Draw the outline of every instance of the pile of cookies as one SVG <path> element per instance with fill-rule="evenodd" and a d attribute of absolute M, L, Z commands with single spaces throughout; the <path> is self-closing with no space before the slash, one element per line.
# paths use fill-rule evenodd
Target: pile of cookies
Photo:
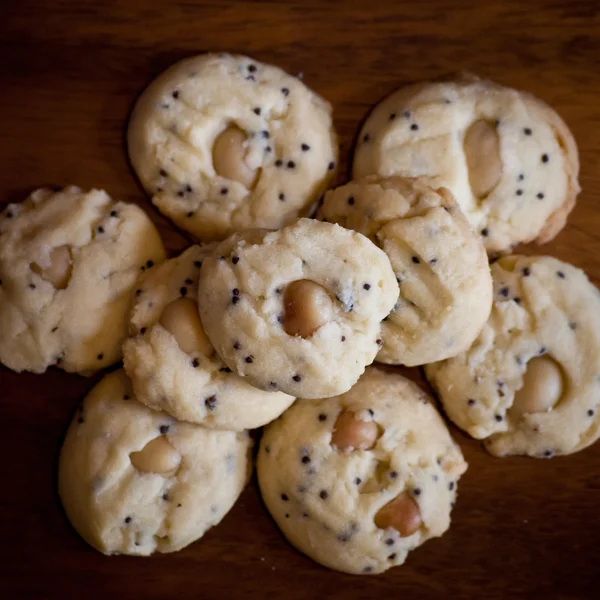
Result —
<path fill-rule="evenodd" d="M 168 260 L 159 234 L 139 206 L 114 201 L 103 191 L 39 189 L 23 202 L 9 205 L 0 216 L 0 362 L 16 371 L 44 372 L 51 365 L 85 376 L 123 360 L 123 368 L 109 372 L 78 406 L 60 454 L 59 492 L 70 521 L 86 541 L 105 554 L 143 555 L 180 550 L 218 523 L 238 499 L 252 472 L 252 430 L 266 425 L 257 452 L 258 483 L 267 508 L 291 544 L 321 564 L 347 573 L 379 573 L 404 562 L 409 551 L 448 530 L 458 480 L 468 467 L 430 395 L 391 368 L 371 364 L 422 366 L 448 417 L 497 456 L 521 454 L 542 458 L 579 451 L 600 437 L 600 296 L 581 270 L 550 257 L 507 254 L 516 243 L 548 241 L 561 230 L 578 194 L 578 151 L 567 126 L 551 108 L 530 95 L 467 76 L 400 89 L 376 106 L 364 124 L 355 150 L 352 181 L 329 191 L 339 158 L 330 105 L 293 76 L 243 56 L 201 55 L 178 63 L 157 78 L 138 99 L 127 130 L 130 162 L 156 208 L 200 242 Z"/>

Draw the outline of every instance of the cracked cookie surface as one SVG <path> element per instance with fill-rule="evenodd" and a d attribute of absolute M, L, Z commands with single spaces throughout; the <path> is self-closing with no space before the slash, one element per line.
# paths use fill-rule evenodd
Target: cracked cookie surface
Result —
<path fill-rule="evenodd" d="M 125 370 L 131 378 L 136 398 L 154 410 L 163 410 L 178 419 L 201 424 L 211 428 L 239 430 L 259 427 L 278 417 L 295 399 L 281 392 L 264 391 L 253 387 L 223 363 L 206 337 L 200 321 L 197 302 L 198 281 L 203 260 L 214 250 L 214 244 L 202 247 L 193 245 L 178 257 L 166 261 L 138 281 L 130 322 L 130 336 L 125 342 L 123 349 Z"/>
<path fill-rule="evenodd" d="M 327 399 L 298 402 L 264 430 L 257 461 L 258 481 L 265 504 L 287 539 L 298 549 L 325 566 L 349 573 L 379 573 L 404 562 L 409 552 L 430 538 L 441 536 L 449 527 L 451 509 L 456 499 L 457 481 L 467 468 L 460 449 L 454 442 L 430 398 L 414 383 L 401 376 L 369 367 L 353 388 L 343 395 Z"/>
<path fill-rule="evenodd" d="M 553 238 L 564 226 L 580 188 L 578 184 L 579 162 L 576 143 L 566 124 L 552 108 L 534 96 L 467 75 L 454 80 L 422 83 L 399 89 L 377 105 L 366 121 L 359 136 L 353 166 L 354 179 L 372 174 L 428 177 L 434 187 L 444 186 L 450 189 L 473 228 L 480 233 L 488 251 L 492 253 L 504 252 L 515 244 L 533 241 L 544 243 Z"/>
<path fill-rule="evenodd" d="M 490 318 L 470 349 L 448 360 L 425 366 L 426 376 L 437 391 L 448 415 L 456 424 L 474 437 L 483 440 L 488 451 L 497 456 L 520 454 L 543 458 L 576 452 L 596 441 L 600 435 L 600 294 L 581 270 L 551 257 L 514 255 L 501 258 L 491 266 L 494 283 L 494 303 Z"/>
<path fill-rule="evenodd" d="M 114 363 L 122 357 L 121 346 L 127 331 L 127 317 L 136 280 L 142 272 L 150 269 L 165 258 L 162 241 L 156 229 L 144 211 L 134 204 L 113 201 L 104 191 L 94 190 L 87 192 L 72 186 L 56 192 L 49 189 L 38 189 L 23 202 L 9 205 L 0 216 L 0 361 L 15 371 L 44 372 L 48 366 L 55 365 L 69 372 L 87 374 Z"/>
<path fill-rule="evenodd" d="M 264 64 L 244 56 L 224 54 L 205 54 L 178 62 L 158 77 L 144 92 L 136 104 L 128 129 L 128 148 L 133 167 L 156 207 L 179 226 L 205 241 L 220 240 L 241 229 L 258 227 L 279 228 L 299 217 L 308 215 L 316 201 L 335 174 L 338 157 L 337 137 L 333 128 L 330 105 L 296 78 L 273 66 Z"/>
<path fill-rule="evenodd" d="M 194 424 L 178 422 L 165 413 L 154 411 L 136 401 L 129 380 L 122 369 L 104 377 L 80 405 L 69 428 L 61 451 L 59 463 L 59 494 L 68 517 L 75 529 L 89 544 L 104 554 L 146 555 L 177 551 L 198 539 L 211 527 L 219 523 L 231 508 L 246 484 L 251 470 L 250 453 L 252 442 L 247 432 L 214 431 Z"/>
<path fill-rule="evenodd" d="M 457 206 L 450 192 L 444 188 L 435 190 L 422 179 L 369 177 L 349 183 L 326 193 L 319 215 L 327 220 L 357 231 L 368 237 L 388 254 L 399 285 L 400 294 L 394 309 L 382 324 L 383 345 L 377 356 L 378 362 L 415 366 L 442 360 L 465 350 L 470 346 L 489 316 L 492 300 L 492 282 L 485 248 Z"/>
<path fill-rule="evenodd" d="M 381 321 L 391 310 L 398 296 L 398 287 L 389 260 L 383 251 L 362 235 L 333 224 L 300 218 L 296 223 L 276 232 L 254 231 L 234 235 L 220 244 L 212 256 L 205 260 L 200 274 L 199 305 L 203 325 L 211 342 L 227 366 L 261 389 L 282 391 L 299 398 L 314 398 L 332 396 L 347 391 L 376 356 L 381 344 Z"/>

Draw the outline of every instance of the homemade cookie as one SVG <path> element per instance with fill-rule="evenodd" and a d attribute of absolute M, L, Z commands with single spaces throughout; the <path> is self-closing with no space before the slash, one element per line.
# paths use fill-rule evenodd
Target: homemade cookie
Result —
<path fill-rule="evenodd" d="M 158 209 L 182 228 L 205 240 L 219 240 L 241 229 L 257 227 L 278 228 L 310 213 L 314 204 L 335 174 L 338 152 L 337 138 L 333 128 L 331 106 L 296 78 L 273 66 L 263 64 L 244 56 L 205 54 L 178 62 L 158 77 L 139 98 L 131 118 L 128 134 L 129 155 L 134 169 Z"/>
<path fill-rule="evenodd" d="M 600 435 L 600 295 L 581 270 L 550 257 L 507 256 L 492 265 L 495 295 L 490 319 L 469 351 L 443 362 L 426 366 L 426 374 L 438 392 L 448 416 L 460 427 L 476 438 L 484 439 L 486 447 L 493 455 L 525 454 L 536 457 L 548 457 L 576 452 L 593 443 Z"/>
<path fill-rule="evenodd" d="M 247 432 L 214 431 L 197 425 L 178 422 L 164 413 L 153 411 L 135 400 L 129 381 L 124 372 L 120 370 L 108 375 L 94 388 L 80 406 L 70 426 L 60 454 L 59 469 L 59 493 L 67 515 L 73 526 L 88 543 L 104 554 L 149 555 L 156 551 L 163 553 L 177 551 L 201 537 L 211 527 L 219 523 L 231 508 L 247 482 L 251 467 L 250 458 L 251 440 Z"/>
<path fill-rule="evenodd" d="M 167 261 L 150 272 L 138 283 L 130 323 L 130 337 L 123 346 L 124 366 L 131 379 L 136 398 L 154 410 L 162 410 L 179 419 L 221 429 L 241 430 L 259 427 L 273 420 L 292 404 L 294 398 L 280 392 L 268 392 L 252 387 L 223 363 L 204 333 L 198 312 L 197 293 L 199 274 L 203 260 L 215 246 L 203 247 L 193 246 L 178 257 Z"/>
<path fill-rule="evenodd" d="M 212 256 L 205 260 L 200 274 L 199 305 L 202 322 L 209 339 L 227 366 L 261 389 L 282 391 L 300 398 L 328 397 L 347 391 L 374 359 L 381 345 L 380 322 L 391 311 L 398 296 L 398 288 L 391 265 L 385 253 L 360 234 L 338 226 L 309 219 L 302 220 L 277 232 L 252 231 L 235 235 L 219 245 Z"/>
<path fill-rule="evenodd" d="M 488 251 L 501 252 L 520 242 L 548 242 L 563 228 L 580 189 L 578 183 L 579 162 L 576 144 L 567 126 L 553 109 L 534 96 L 470 76 L 465 76 L 455 80 L 419 84 L 398 90 L 379 104 L 366 121 L 360 134 L 353 167 L 355 180 L 374 173 L 381 175 L 427 176 L 434 187 L 445 186 L 451 190 L 470 223 L 481 235 Z"/>
<path fill-rule="evenodd" d="M 114 202 L 104 191 L 94 190 L 86 192 L 72 186 L 57 192 L 47 189 L 38 189 L 20 204 L 10 204 L 0 216 L 0 361 L 15 371 L 26 370 L 41 373 L 54 364 L 67 371 L 87 374 L 116 362 L 121 358 L 121 346 L 127 332 L 127 317 L 136 280 L 141 273 L 164 259 L 165 253 L 159 234 L 143 210 L 133 204 Z"/>
<path fill-rule="evenodd" d="M 279 419 L 265 429 L 257 461 L 258 481 L 266 506 L 288 540 L 298 549 L 325 566 L 348 573 L 379 573 L 404 562 L 409 551 L 433 537 L 441 536 L 449 527 L 451 509 L 456 499 L 458 478 L 465 472 L 467 465 L 430 399 L 417 385 L 399 375 L 381 372 L 371 366 L 350 391 L 338 397 L 297 403 Z"/>
<path fill-rule="evenodd" d="M 362 233 L 384 250 L 389 258 L 400 286 L 400 295 L 392 313 L 382 323 L 383 345 L 376 359 L 380 362 L 413 366 L 441 360 L 462 352 L 470 346 L 489 316 L 492 302 L 492 282 L 485 248 L 457 206 L 450 192 L 444 188 L 434 190 L 421 179 L 407 179 L 396 177 L 385 179 L 372 176 L 357 182 L 352 182 L 326 193 L 320 215 L 327 220 Z"/>

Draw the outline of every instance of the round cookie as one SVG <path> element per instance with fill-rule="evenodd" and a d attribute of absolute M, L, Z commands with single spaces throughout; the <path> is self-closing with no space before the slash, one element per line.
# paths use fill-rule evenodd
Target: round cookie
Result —
<path fill-rule="evenodd" d="M 208 427 L 238 431 L 262 426 L 277 417 L 292 404 L 294 398 L 280 392 L 268 392 L 252 387 L 223 363 L 204 333 L 198 312 L 197 299 L 198 281 L 202 262 L 215 246 L 193 246 L 176 258 L 168 260 L 150 272 L 138 283 L 130 323 L 130 335 L 123 347 L 124 367 L 132 382 L 136 398 L 154 410 L 163 410 L 178 419 L 201 424 Z"/>
<path fill-rule="evenodd" d="M 158 77 L 142 94 L 132 114 L 128 132 L 128 149 L 133 168 L 158 209 L 182 228 L 205 240 L 220 240 L 241 229 L 258 227 L 279 228 L 301 216 L 309 215 L 314 204 L 334 176 L 338 158 L 338 144 L 332 121 L 331 106 L 297 79 L 274 66 L 263 64 L 248 57 L 225 54 L 205 54 L 178 62 Z"/>
<path fill-rule="evenodd" d="M 581 270 L 550 257 L 530 257 L 514 255 L 505 257 L 491 266 L 494 283 L 494 305 L 488 322 L 471 348 L 456 357 L 425 367 L 427 376 L 437 391 L 448 415 L 456 424 L 475 438 L 484 439 L 487 450 L 497 456 L 523 454 L 535 457 L 548 457 L 576 452 L 593 443 L 600 435 L 600 295 Z"/>
<path fill-rule="evenodd" d="M 364 236 L 336 225 L 309 219 L 303 219 L 277 232 L 253 231 L 235 235 L 219 245 L 212 256 L 206 259 L 200 274 L 199 303 L 201 319 L 208 337 L 227 366 L 261 389 L 280 390 L 299 398 L 315 398 L 332 396 L 348 390 L 375 357 L 381 344 L 380 323 L 393 307 L 398 295 L 398 287 L 388 257 Z"/>
<path fill-rule="evenodd" d="M 143 210 L 136 205 L 113 201 L 104 191 L 96 190 L 85 192 L 73 185 L 57 192 L 47 189 L 34 191 L 24 202 L 9 205 L 0 216 L 0 361 L 14 371 L 27 370 L 42 374 L 49 365 L 56 365 L 68 372 L 87 374 L 120 360 L 122 343 L 127 334 L 127 317 L 136 280 L 141 273 L 164 259 L 165 252 L 158 232 Z"/>
<path fill-rule="evenodd" d="M 219 523 L 236 501 L 248 480 L 251 468 L 250 458 L 251 440 L 247 432 L 214 431 L 194 424 L 178 422 L 164 413 L 153 411 L 136 401 L 124 371 L 120 370 L 108 375 L 93 389 L 79 407 L 70 426 L 60 454 L 59 467 L 59 493 L 67 515 L 73 526 L 89 544 L 104 554 L 146 555 L 177 551 L 198 539 L 211 527 Z"/>
<path fill-rule="evenodd" d="M 453 441 L 442 419 L 427 396 L 417 385 L 397 374 L 385 373 L 370 366 L 350 391 L 338 397 L 297 403 L 281 417 L 265 428 L 257 461 L 258 481 L 266 506 L 288 540 L 298 549 L 325 566 L 348 573 L 379 573 L 404 562 L 409 551 L 433 537 L 441 536 L 450 526 L 450 513 L 457 495 L 457 481 L 467 468 L 460 449 Z"/>
<path fill-rule="evenodd" d="M 534 96 L 470 76 L 464 76 L 455 80 L 423 83 L 400 89 L 381 102 L 373 111 L 362 128 L 355 154 L 353 170 L 355 180 L 374 173 L 381 175 L 427 176 L 435 187 L 445 186 L 451 190 L 472 227 L 481 233 L 488 252 L 502 252 L 521 242 L 547 243 L 563 228 L 580 189 L 578 183 L 579 162 L 576 144 L 567 126 L 554 110 Z"/>
<path fill-rule="evenodd" d="M 382 179 L 375 175 L 359 181 L 349 183 L 326 193 L 320 214 L 326 220 L 360 232 L 385 251 L 390 260 L 400 287 L 400 296 L 392 312 L 382 323 L 383 345 L 376 360 L 386 363 L 413 366 L 442 360 L 468 349 L 489 316 L 492 302 L 492 284 L 487 256 L 483 244 L 472 230 L 447 189 L 434 190 L 421 179 L 408 179 L 397 177 Z"/>

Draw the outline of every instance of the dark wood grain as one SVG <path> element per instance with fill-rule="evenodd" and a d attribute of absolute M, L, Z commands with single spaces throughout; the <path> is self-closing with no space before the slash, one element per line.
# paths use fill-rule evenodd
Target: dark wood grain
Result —
<path fill-rule="evenodd" d="M 596 284 L 600 282 L 600 7 L 599 1 L 482 0 L 478 2 L 324 1 L 254 2 L 107 0 L 95 2 L 68 0 L 6 0 L 0 3 L 0 186 L 2 203 L 23 198 L 32 189 L 47 184 L 103 187 L 114 197 L 139 202 L 153 215 L 171 251 L 186 246 L 186 238 L 150 208 L 128 167 L 124 147 L 124 125 L 135 97 L 154 76 L 176 59 L 207 50 L 243 52 L 304 76 L 304 81 L 334 104 L 343 160 L 339 181 L 344 181 L 355 134 L 371 106 L 401 84 L 463 70 L 531 91 L 556 107 L 576 134 L 581 154 L 583 192 L 566 228 L 551 245 L 528 251 L 549 253 L 585 269 Z M 65 520 L 55 490 L 57 451 L 75 405 L 97 380 L 68 375 L 53 369 L 43 376 L 19 375 L 0 369 L 0 402 L 3 429 L 0 439 L 0 598 L 46 598 L 288 598 L 600 598 L 600 443 L 576 455 L 544 461 L 521 458 L 493 459 L 478 443 L 453 430 L 471 466 L 463 478 L 450 532 L 411 554 L 406 564 L 377 577 L 353 577 L 328 571 L 294 551 L 283 539 L 263 507 L 254 480 L 229 515 L 201 541 L 176 554 L 152 558 L 104 557 L 85 545 Z"/>

